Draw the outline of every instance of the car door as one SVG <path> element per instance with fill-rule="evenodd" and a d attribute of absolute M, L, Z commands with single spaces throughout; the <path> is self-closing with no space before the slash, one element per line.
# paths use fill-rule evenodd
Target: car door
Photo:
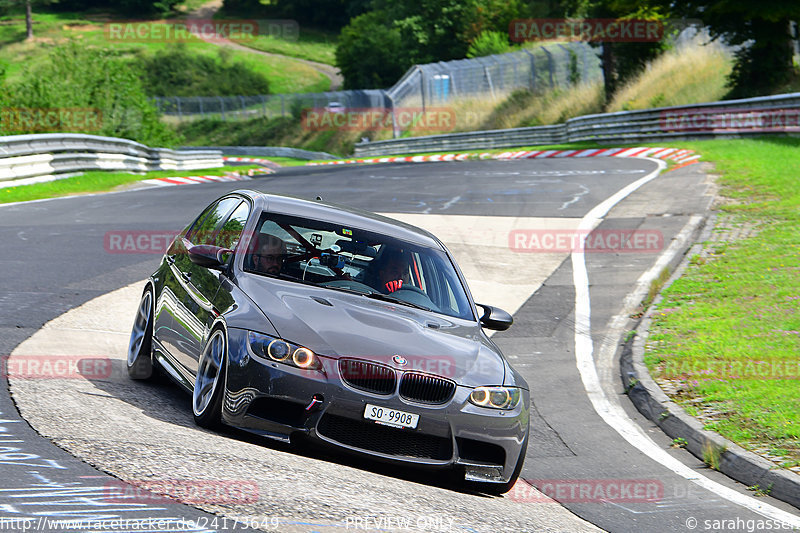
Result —
<path fill-rule="evenodd" d="M 166 257 L 170 267 L 166 273 L 165 288 L 169 288 L 172 294 L 164 294 L 164 308 L 169 309 L 173 325 L 170 331 L 165 335 L 161 335 L 160 339 L 184 373 L 192 376 L 196 370 L 199 357 L 209 329 L 215 316 L 211 302 L 219 287 L 219 272 L 194 264 L 189 258 L 188 249 L 197 244 L 215 244 L 218 233 L 231 214 L 244 202 L 240 196 L 231 196 L 220 200 L 207 209 L 203 216 L 199 217 L 188 231 L 174 242 Z"/>

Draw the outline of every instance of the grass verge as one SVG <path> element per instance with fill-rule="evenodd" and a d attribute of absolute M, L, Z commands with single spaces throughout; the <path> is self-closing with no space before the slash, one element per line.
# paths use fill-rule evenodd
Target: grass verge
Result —
<path fill-rule="evenodd" d="M 41 183 L 10 187 L 0 188 L 0 203 L 8 203 L 44 199 L 72 195 L 105 192 L 130 183 L 148 179 L 178 176 L 223 175 L 232 171 L 230 167 L 204 170 L 180 171 L 156 171 L 143 174 L 134 174 L 122 172 L 91 171 L 78 176 Z M 260 168 L 257 164 L 235 167 L 237 172 L 245 172 L 250 169 Z"/>
<path fill-rule="evenodd" d="M 135 57 L 139 54 L 148 55 L 176 45 L 172 42 L 154 40 L 150 42 L 135 42 L 127 40 L 110 40 L 108 32 L 104 31 L 104 24 L 109 21 L 107 15 L 88 15 L 80 13 L 34 13 L 36 39 L 32 42 L 25 41 L 25 21 L 20 16 L 2 17 L 0 27 L 0 59 L 8 63 L 7 78 L 13 81 L 22 75 L 24 69 L 44 62 L 50 47 L 64 42 L 69 39 L 76 39 L 84 46 L 112 49 L 124 56 Z M 270 92 L 274 94 L 285 93 L 327 91 L 330 87 L 330 79 L 308 65 L 291 58 L 275 56 L 269 57 L 238 50 L 226 50 L 225 54 L 228 60 L 235 63 L 242 63 L 250 69 L 267 77 L 270 84 Z M 219 56 L 221 46 L 192 39 L 185 43 L 193 53 L 215 57 Z M 157 31 L 163 24 L 155 20 L 147 24 L 153 27 L 152 35 L 166 35 L 165 31 Z"/>
<path fill-rule="evenodd" d="M 663 297 L 653 321 L 645 361 L 656 381 L 669 384 L 675 401 L 693 409 L 709 428 L 747 449 L 769 456 L 784 468 L 800 466 L 800 325 L 800 193 L 795 182 L 800 170 L 800 139 L 779 137 L 757 139 L 701 141 L 669 144 L 698 150 L 706 161 L 713 162 L 721 176 L 722 194 L 729 201 L 721 208 L 723 225 L 717 231 L 744 231 L 751 236 L 741 239 L 716 238 L 707 244 L 706 255 L 693 257 L 684 275 L 663 292 Z"/>
<path fill-rule="evenodd" d="M 296 39 L 289 39 L 279 36 L 268 35 L 250 36 L 240 39 L 234 39 L 240 44 L 257 50 L 284 55 L 331 65 L 335 65 L 335 55 L 337 35 L 332 33 L 309 29 L 301 27 L 299 35 Z"/>

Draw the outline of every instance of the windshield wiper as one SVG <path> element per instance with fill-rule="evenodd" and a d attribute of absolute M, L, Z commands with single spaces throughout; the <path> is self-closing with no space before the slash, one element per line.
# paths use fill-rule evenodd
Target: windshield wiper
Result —
<path fill-rule="evenodd" d="M 431 312 L 433 310 L 427 307 L 394 297 L 377 292 L 373 292 L 368 294 L 361 293 L 370 298 L 388 302 L 400 304 Z"/>
<path fill-rule="evenodd" d="M 364 291 L 346 287 L 332 286 L 324 285 L 320 284 L 319 287 L 348 293 L 363 296 L 368 296 L 374 293 L 366 292 Z"/>

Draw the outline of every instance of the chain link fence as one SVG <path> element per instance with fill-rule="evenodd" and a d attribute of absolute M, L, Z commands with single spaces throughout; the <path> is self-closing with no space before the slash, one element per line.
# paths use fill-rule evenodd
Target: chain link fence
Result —
<path fill-rule="evenodd" d="M 180 121 L 211 117 L 226 120 L 243 120 L 258 117 L 292 116 L 299 119 L 303 109 L 313 108 L 339 112 L 349 109 L 384 109 L 391 114 L 398 108 L 422 107 L 437 105 L 451 105 L 456 102 L 472 99 L 502 98 L 518 88 L 541 92 L 602 80 L 602 70 L 599 49 L 582 42 L 569 42 L 491 56 L 413 66 L 393 87 L 386 90 L 352 90 L 335 92 L 217 97 L 158 97 L 153 100 L 161 114 Z"/>
<path fill-rule="evenodd" d="M 581 42 L 570 42 L 514 52 L 477 58 L 434 63 L 412 67 L 396 85 L 386 91 L 396 106 L 438 104 L 447 103 L 454 99 L 501 97 L 517 89 L 526 89 L 542 92 L 575 85 L 582 82 L 591 83 L 602 79 L 601 61 L 598 55 L 599 50 Z"/>

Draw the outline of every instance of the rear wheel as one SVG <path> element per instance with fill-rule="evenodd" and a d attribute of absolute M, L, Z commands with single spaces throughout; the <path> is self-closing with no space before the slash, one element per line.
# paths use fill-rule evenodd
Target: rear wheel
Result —
<path fill-rule="evenodd" d="M 227 356 L 227 342 L 223 328 L 218 328 L 213 331 L 207 342 L 199 361 L 197 374 L 194 386 L 192 402 L 195 422 L 201 427 L 212 428 L 219 426 L 221 422 L 221 414 L 222 400 L 224 393 L 225 363 Z"/>
<path fill-rule="evenodd" d="M 138 308 L 131 334 L 127 357 L 127 366 L 128 374 L 131 379 L 140 380 L 149 379 L 153 374 L 152 351 L 153 319 L 153 295 L 152 290 L 149 286 L 144 292 Z"/>

